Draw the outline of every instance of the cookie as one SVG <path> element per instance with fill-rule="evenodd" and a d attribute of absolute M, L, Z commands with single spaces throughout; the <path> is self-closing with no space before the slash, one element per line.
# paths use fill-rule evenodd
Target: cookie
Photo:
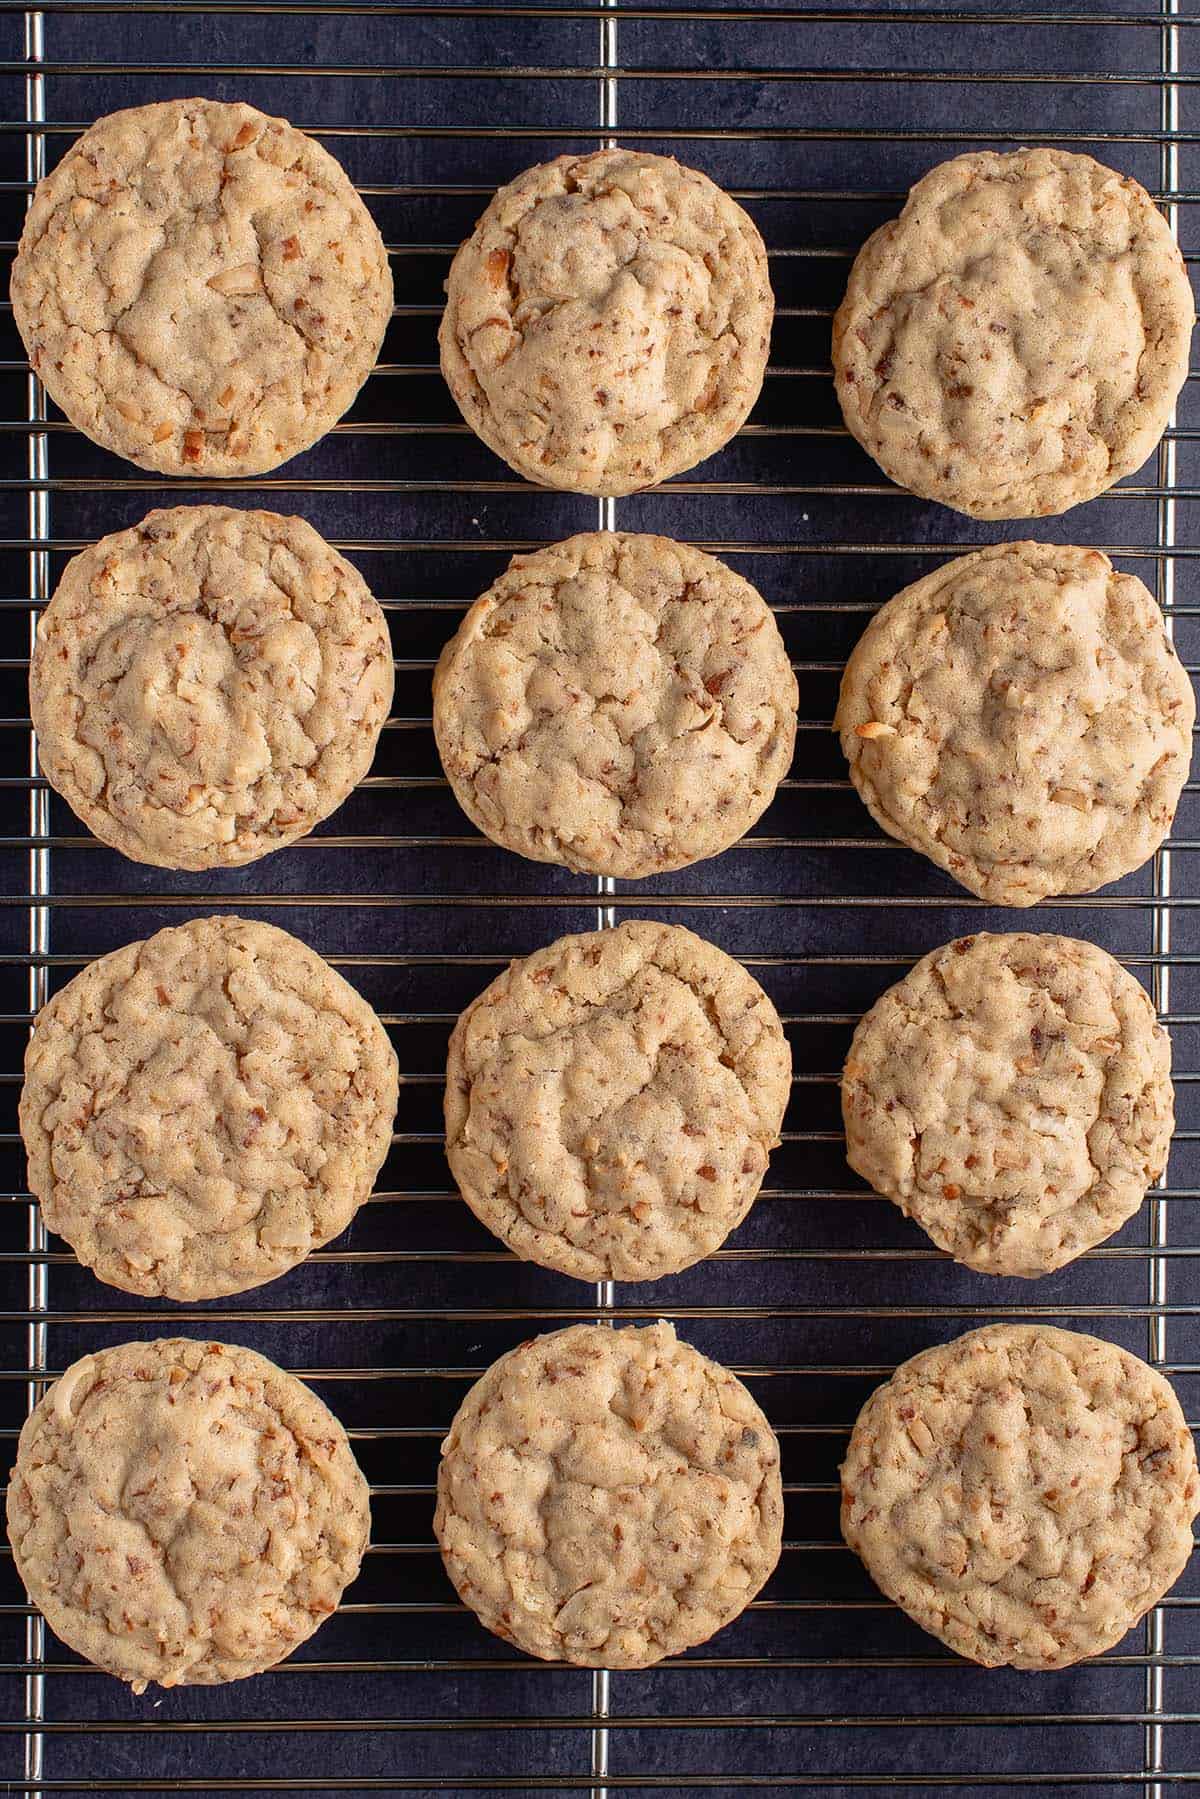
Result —
<path fill-rule="evenodd" d="M 1190 681 L 1169 640 L 1156 602 L 1138 578 L 1117 572 L 1097 550 L 1025 542 L 994 545 L 942 566 L 886 603 L 869 625 L 845 668 L 835 720 L 854 785 L 880 827 L 951 873 L 962 886 L 994 906 L 1027 907 L 1051 895 L 1091 892 L 1141 867 L 1167 836 L 1189 770 L 1195 707 Z"/>
<path fill-rule="evenodd" d="M 1170 1041 L 1141 985 L 1101 948 L 1068 937 L 1020 933 L 964 937 L 932 952 L 875 1003 L 855 1030 L 842 1081 L 842 1107 L 849 1164 L 959 1262 L 982 1273 L 1035 1277 L 1061 1267 L 1121 1228 L 1166 1167 L 1173 1127 Z"/>
<path fill-rule="evenodd" d="M 899 486 L 978 518 L 1023 518 L 1057 514 L 1095 496 L 1144 464 L 1161 437 L 1187 373 L 1195 306 L 1186 268 L 1170 228 L 1140 184 L 1083 155 L 1040 147 L 1006 154 L 970 153 L 940 164 L 914 186 L 899 217 L 877 230 L 859 252 L 833 326 L 833 361 L 838 397 L 850 432 Z"/>
<path fill-rule="evenodd" d="M 1043 1325 L 993 1324 L 913 1357 L 870 1397 L 858 1418 L 842 1470 L 842 1532 L 878 1586 L 923 1628 L 975 1663 L 1031 1670 L 1063 1668 L 1110 1649 L 1170 1589 L 1188 1563 L 1200 1493 L 1194 1444 L 1176 1396 L 1164 1377 L 1124 1349 L 1094 1337 Z"/>
<path fill-rule="evenodd" d="M 642 920 L 563 939 L 510 966 L 464 1012 L 451 1035 L 445 1093 L 446 1154 L 462 1195 L 481 1221 L 522 1258 L 583 1280 L 647 1281 L 680 1271 L 712 1252 L 743 1219 L 757 1194 L 779 1133 L 790 1089 L 791 1053 L 774 1006 L 750 975 L 722 951 L 681 927 Z"/>
<path fill-rule="evenodd" d="M 442 654 L 434 678 L 434 729 L 444 769 L 462 808 L 491 839 L 531 859 L 622 878 L 659 874 L 720 853 L 741 838 L 764 812 L 792 761 L 798 700 L 796 681 L 774 618 L 755 588 L 715 558 L 662 537 L 597 531 L 513 560 L 505 574 L 474 604 Z"/>
<path fill-rule="evenodd" d="M 52 1384 L 23 1426 L 7 1493 L 7 1524 L 17 1569 L 31 1599 L 64 1644 L 142 1693 L 151 1681 L 167 1687 L 225 1684 L 276 1666 L 313 1634 L 357 1575 L 370 1533 L 369 1492 L 340 1423 L 310 1388 L 249 1349 L 187 1338 L 127 1343 L 82 1357 Z"/>
<path fill-rule="evenodd" d="M 38 1014 L 28 1047 L 19 1112 L 30 1183 L 48 1227 L 65 1238 L 81 1261 L 110 1285 L 144 1296 L 196 1301 L 241 1292 L 276 1278 L 343 1231 L 368 1195 L 388 1151 L 397 1100 L 397 1063 L 385 1030 L 367 1003 L 313 950 L 274 926 L 224 916 L 190 921 L 99 958 L 68 983 Z"/>
<path fill-rule="evenodd" d="M 99 840 L 139 862 L 188 871 L 242 865 L 298 840 L 337 808 L 367 772 L 393 696 L 393 663 L 386 620 L 360 575 L 302 519 L 220 506 L 188 506 L 152 512 L 138 526 L 104 538 L 70 560 L 40 625 L 30 671 L 30 702 L 42 770 Z"/>
<path fill-rule="evenodd" d="M 665 480 L 714 454 L 739 430 L 761 389 L 767 361 L 774 304 L 763 241 L 748 214 L 707 177 L 666 157 L 619 148 L 534 166 L 498 192 L 453 260 L 439 337 L 443 375 L 464 418 L 483 441 L 521 475 L 538 484 L 580 493 L 621 496 Z"/>
<path fill-rule="evenodd" d="M 446 1568 L 459 1595 L 487 1628 L 533 1657 L 591 1667 L 644 1668 L 705 1641 L 739 1615 L 768 1579 L 780 1556 L 783 1512 L 778 1443 L 763 1413 L 738 1378 L 676 1337 L 672 1325 L 662 1321 L 641 1330 L 582 1324 L 528 1341 L 494 1363 L 467 1395 L 442 1446 L 434 1527 Z"/>
<path fill-rule="evenodd" d="M 72 423 L 95 442 L 145 469 L 200 477 L 262 474 L 316 443 L 347 410 L 374 365 L 392 309 L 391 269 L 379 232 L 340 164 L 306 134 L 245 104 L 191 98 L 118 111 L 95 122 L 36 187 L 10 278 L 13 313 L 32 367 Z"/>

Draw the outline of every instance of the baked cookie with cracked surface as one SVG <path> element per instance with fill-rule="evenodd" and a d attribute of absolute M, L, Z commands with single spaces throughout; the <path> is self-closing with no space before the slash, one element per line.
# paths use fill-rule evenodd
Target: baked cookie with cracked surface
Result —
<path fill-rule="evenodd" d="M 768 355 L 774 303 L 763 241 L 748 214 L 708 177 L 665 156 L 608 148 L 582 157 L 565 156 L 527 170 L 497 193 L 452 262 L 439 338 L 443 373 L 461 413 L 480 438 L 519 473 L 537 484 L 582 493 L 620 496 L 665 480 L 714 454 L 739 430 L 761 389 Z"/>
<path fill-rule="evenodd" d="M 386 620 L 360 574 L 303 519 L 218 506 L 187 506 L 152 512 L 137 526 L 102 539 L 70 560 L 39 626 L 30 672 L 30 701 L 42 770 L 99 840 L 140 862 L 188 871 L 242 865 L 301 838 L 339 806 L 369 769 L 393 697 L 393 663 Z"/>
<path fill-rule="evenodd" d="M 1161 610 L 1140 579 L 1119 572 L 1096 550 L 1026 542 L 990 546 L 942 566 L 896 595 L 879 610 L 848 660 L 835 718 L 853 784 L 881 828 L 929 858 L 989 904 L 1024 908 L 1052 895 L 1091 892 L 1141 867 L 1167 837 L 1190 766 L 1195 703 L 1190 680 L 1163 628 Z"/>
<path fill-rule="evenodd" d="M 309 1387 L 249 1349 L 212 1342 L 170 1338 L 128 1343 L 82 1357 L 51 1385 L 23 1426 L 7 1493 L 7 1526 L 17 1569 L 31 1599 L 64 1644 L 142 1693 L 151 1681 L 167 1687 L 225 1684 L 275 1667 L 313 1634 L 357 1575 L 370 1533 L 369 1492 L 341 1424 Z"/>
<path fill-rule="evenodd" d="M 993 1324 L 912 1357 L 872 1395 L 857 1418 L 842 1471 L 842 1533 L 881 1590 L 927 1631 L 961 1655 L 989 1667 L 1056 1670 L 1110 1649 L 1173 1586 L 1189 1560 L 1200 1493 L 1193 1441 L 1174 1391 L 1163 1376 L 1126 1350 L 1095 1337 L 1038 1324 Z"/>
<path fill-rule="evenodd" d="M 870 1009 L 854 1033 L 842 1080 L 842 1107 L 849 1164 L 959 1262 L 982 1273 L 1035 1277 L 1060 1268 L 1122 1227 L 1166 1166 L 1173 1126 L 1170 1040 L 1141 985 L 1103 949 L 1063 936 L 1018 933 L 965 937 L 929 953 Z"/>
<path fill-rule="evenodd" d="M 584 1666 L 641 1669 L 703 1642 L 738 1616 L 767 1581 L 780 1556 L 783 1514 L 778 1442 L 761 1409 L 737 1377 L 678 1338 L 669 1322 L 640 1329 L 580 1325 L 529 1340 L 493 1364 L 467 1395 L 442 1446 L 435 1527 L 446 1569 L 460 1596 L 488 1629 L 534 1657 Z"/>
<path fill-rule="evenodd" d="M 196 1301 L 241 1292 L 280 1276 L 344 1230 L 368 1195 L 388 1151 L 397 1101 L 398 1065 L 385 1030 L 368 1003 L 308 946 L 274 926 L 224 916 L 189 921 L 101 957 L 69 982 L 38 1014 L 27 1050 L 19 1113 L 31 1187 L 48 1227 L 65 1238 L 82 1263 L 112 1286 L 144 1296 Z"/>
<path fill-rule="evenodd" d="M 171 100 L 112 113 L 91 126 L 36 188 L 11 274 L 12 311 L 33 368 L 72 423 L 97 443 L 143 468 L 173 475 L 251 475 L 271 470 L 317 442 L 346 412 L 374 365 L 393 306 L 388 256 L 377 228 L 340 164 L 308 135 L 247 105 L 196 99 Z"/>
<path fill-rule="evenodd" d="M 1005 154 L 969 153 L 938 165 L 914 186 L 900 216 L 874 233 L 859 252 L 833 326 L 833 361 L 838 397 L 850 432 L 893 480 L 913 493 L 978 518 L 1024 518 L 1058 514 L 1100 493 L 1144 463 L 1161 437 L 1187 373 L 1195 306 L 1186 268 L 1169 226 L 1140 184 L 1084 155 L 1038 147 Z"/>
<path fill-rule="evenodd" d="M 680 1271 L 712 1252 L 745 1217 L 760 1187 L 779 1133 L 790 1089 L 791 1053 L 774 1005 L 750 975 L 722 951 L 681 927 L 638 919 L 607 930 L 566 937 L 514 964 L 465 1009 L 450 1038 L 445 1096 L 446 1151 L 455 1179 L 476 1216 L 521 1257 L 580 1279 L 652 1280 Z"/>
<path fill-rule="evenodd" d="M 791 762 L 796 730 L 797 686 L 774 616 L 755 588 L 721 562 L 691 547 L 657 536 L 596 532 L 514 559 L 506 573 L 474 604 L 442 654 L 434 678 L 434 729 L 445 772 L 463 809 L 490 838 L 528 858 L 620 878 L 649 877 L 719 853 L 741 838 L 766 809 Z"/>

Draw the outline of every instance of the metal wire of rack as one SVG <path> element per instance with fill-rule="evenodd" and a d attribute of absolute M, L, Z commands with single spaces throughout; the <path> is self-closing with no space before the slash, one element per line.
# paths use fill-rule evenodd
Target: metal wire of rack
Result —
<path fill-rule="evenodd" d="M 1037 1287 L 985 1281 L 955 1267 L 844 1169 L 836 1104 L 837 1068 L 858 1013 L 920 953 L 965 928 L 1013 926 L 877 835 L 850 791 L 827 727 L 843 657 L 879 600 L 962 545 L 1030 529 L 980 530 L 891 489 L 843 433 L 828 379 L 828 321 L 856 245 L 926 167 L 959 149 L 1046 141 L 1090 149 L 1151 188 L 1192 260 L 1200 260 L 1200 133 L 1183 128 L 1181 108 L 1200 77 L 1200 18 L 1189 0 L 985 4 L 536 0 L 514 5 L 363 0 L 51 0 L 35 12 L 4 2 L 0 19 L 0 250 L 11 256 L 30 187 L 92 117 L 115 106 L 194 92 L 247 99 L 317 132 L 345 161 L 379 219 L 395 261 L 398 307 L 380 365 L 348 421 L 306 457 L 259 482 L 166 483 L 101 454 L 52 413 L 0 308 L 0 615 L 10 615 L 0 674 L 0 1434 L 7 1447 L 49 1378 L 86 1347 L 168 1329 L 247 1341 L 315 1382 L 346 1422 L 372 1484 L 375 1547 L 347 1603 L 293 1662 L 246 1685 L 134 1699 L 53 1641 L 0 1556 L 0 1774 L 9 1792 L 736 1792 L 751 1790 L 1163 1793 L 1200 1780 L 1200 1580 L 1188 1578 L 1113 1655 L 1060 1676 L 985 1673 L 950 1658 L 879 1598 L 837 1538 L 837 1463 L 858 1403 L 907 1353 L 994 1316 L 1050 1317 L 1121 1340 L 1172 1375 L 1191 1418 L 1200 1418 L 1200 878 L 1200 780 L 1190 783 L 1171 839 L 1148 869 L 1102 895 L 1047 905 L 1023 922 L 1099 940 L 1145 980 L 1175 1042 L 1179 1126 L 1169 1174 L 1120 1237 Z M 344 1239 L 265 1291 L 202 1308 L 146 1305 L 99 1286 L 49 1241 L 25 1187 L 15 1122 L 21 1051 L 35 1009 L 88 958 L 180 916 L 234 906 L 293 928 L 360 984 L 392 1030 L 405 1076 L 394 1149 L 376 1196 Z M 397 654 L 397 706 L 371 777 L 314 838 L 256 867 L 203 881 L 133 867 L 89 840 L 40 778 L 24 689 L 31 635 L 67 554 L 157 503 L 230 491 L 307 515 L 361 565 L 387 608 Z M 803 722 L 794 774 L 750 841 L 711 864 L 648 883 L 591 882 L 516 861 L 471 834 L 441 781 L 429 727 L 428 671 L 456 616 L 516 549 L 596 527 L 662 530 L 727 555 L 774 603 L 801 680 Z M 440 1068 L 456 1011 L 513 954 L 634 912 L 683 920 L 745 959 L 776 997 L 794 1043 L 796 1094 L 764 1194 L 728 1248 L 694 1271 L 653 1288 L 582 1287 L 515 1262 L 463 1213 L 440 1158 Z M 483 1634 L 443 1580 L 429 1529 L 438 1441 L 466 1384 L 507 1346 L 545 1323 L 662 1316 L 748 1378 L 782 1436 L 788 1514 L 781 1570 L 742 1621 L 700 1651 L 639 1677 L 529 1665 Z M 705 168 L 746 203 L 765 230 L 780 307 L 765 395 L 734 446 L 691 476 L 617 504 L 532 492 L 474 443 L 437 379 L 434 334 L 448 255 L 496 184 L 541 157 L 615 141 L 673 152 Z M 1153 585 L 1186 662 L 1200 672 L 1200 409 L 1194 378 L 1152 468 L 1037 536 L 1104 547 Z"/>

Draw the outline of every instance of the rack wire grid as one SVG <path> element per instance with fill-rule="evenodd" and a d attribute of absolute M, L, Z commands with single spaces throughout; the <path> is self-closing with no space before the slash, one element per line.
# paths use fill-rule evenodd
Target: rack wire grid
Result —
<path fill-rule="evenodd" d="M 312 1381 L 344 1420 L 373 1487 L 373 1548 L 345 1605 L 289 1664 L 245 1684 L 138 1697 L 65 1651 L 26 1603 L 7 1551 L 0 1565 L 0 1771 L 7 1793 L 357 1793 L 927 1791 L 1160 1795 L 1200 1779 L 1200 1585 L 1194 1572 L 1108 1657 L 1059 1674 L 990 1673 L 957 1661 L 881 1599 L 837 1535 L 837 1467 L 858 1405 L 900 1359 L 990 1318 L 1048 1318 L 1122 1342 L 1170 1374 L 1191 1417 L 1200 1416 L 1200 896 L 1197 782 L 1153 865 L 1099 896 L 1047 904 L 1018 922 L 1104 943 L 1143 979 L 1174 1038 L 1179 1124 L 1168 1176 L 1118 1238 L 1036 1286 L 979 1278 L 955 1266 L 845 1170 L 836 1077 L 855 1018 L 919 954 L 965 929 L 1014 927 L 877 833 L 851 791 L 829 724 L 841 662 L 877 603 L 963 545 L 1029 534 L 1029 526 L 978 527 L 890 487 L 842 430 L 829 377 L 829 321 L 856 247 L 932 163 L 966 148 L 1052 142 L 1093 152 L 1146 184 L 1196 261 L 1200 135 L 1181 121 L 1200 74 L 1194 0 L 992 4 L 728 3 L 335 4 L 333 0 L 50 0 L 39 12 L 0 6 L 0 248 L 11 256 L 31 185 L 99 112 L 169 96 L 241 97 L 314 131 L 349 167 L 392 248 L 398 304 L 380 364 L 347 421 L 307 455 L 257 482 L 170 483 L 106 456 L 62 421 L 30 374 L 6 304 L 0 314 L 0 794 L 0 1391 L 5 1449 L 48 1379 L 85 1350 L 141 1334 L 217 1335 L 261 1349 Z M 89 958 L 174 920 L 233 907 L 291 928 L 342 968 L 385 1016 L 404 1074 L 395 1145 L 374 1199 L 343 1239 L 267 1289 L 204 1307 L 145 1304 L 100 1285 L 47 1236 L 27 1191 L 16 1125 L 21 1056 L 33 1011 Z M 358 563 L 387 608 L 397 659 L 397 701 L 371 777 L 313 838 L 248 869 L 196 878 L 131 865 L 88 838 L 39 776 L 25 690 L 35 618 L 72 550 L 163 501 L 218 495 L 304 513 Z M 802 722 L 793 774 L 750 839 L 713 862 L 640 885 L 595 881 L 519 861 L 470 832 L 440 777 L 430 727 L 430 666 L 463 609 L 517 550 L 596 526 L 665 531 L 727 556 L 773 603 L 800 676 Z M 727 1248 L 657 1287 L 588 1288 L 512 1260 L 470 1216 L 448 1181 L 439 1129 L 445 1039 L 457 1010 L 515 953 L 634 913 L 685 922 L 747 962 L 784 1013 L 797 1067 L 793 1099 L 764 1193 Z M 760 1600 L 714 1642 L 648 1673 L 613 1676 L 521 1661 L 457 1604 L 434 1549 L 431 1520 L 438 1441 L 471 1379 L 520 1338 L 572 1319 L 661 1316 L 745 1376 L 781 1434 L 787 1501 L 784 1557 Z M 779 303 L 770 370 L 750 423 L 722 455 L 662 489 L 613 503 L 535 491 L 513 478 L 461 425 L 436 370 L 435 330 L 448 259 L 495 186 L 532 161 L 611 142 L 677 154 L 731 188 L 763 227 Z M 1186 662 L 1200 660 L 1200 413 L 1194 381 L 1155 460 L 1112 493 L 1036 533 L 1104 548 L 1153 586 Z"/>

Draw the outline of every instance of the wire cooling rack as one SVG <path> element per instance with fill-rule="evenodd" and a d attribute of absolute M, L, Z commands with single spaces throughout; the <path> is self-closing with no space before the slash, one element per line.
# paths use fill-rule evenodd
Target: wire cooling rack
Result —
<path fill-rule="evenodd" d="M 346 1422 L 373 1487 L 374 1547 L 346 1604 L 290 1664 L 246 1684 L 137 1697 L 71 1657 L 27 1607 L 10 1559 L 0 1560 L 0 1774 L 7 1792 L 410 1793 L 821 1790 L 1160 1794 L 1200 1780 L 1200 1584 L 1193 1575 L 1102 1661 L 1052 1676 L 983 1671 L 956 1661 L 879 1597 L 837 1537 L 837 1467 L 857 1406 L 901 1358 L 991 1317 L 1047 1317 L 1121 1341 L 1170 1373 L 1192 1418 L 1200 1417 L 1200 960 L 1197 783 L 1190 784 L 1171 840 L 1148 869 L 1098 897 L 1045 906 L 1019 920 L 1107 945 L 1145 981 L 1175 1040 L 1179 1125 L 1169 1176 L 1119 1238 L 1039 1285 L 984 1280 L 952 1265 L 845 1169 L 836 1076 L 854 1020 L 919 954 L 963 930 L 1019 922 L 973 903 L 922 861 L 880 838 L 850 791 L 829 725 L 840 664 L 879 600 L 963 545 L 1029 534 L 1027 526 L 979 528 L 891 489 L 842 431 L 828 372 L 828 322 L 856 247 L 927 167 L 960 149 L 1046 141 L 1093 151 L 1149 187 L 1195 261 L 1200 134 L 1185 127 L 1200 65 L 1193 0 L 1026 4 L 383 4 L 256 0 L 57 0 L 34 12 L 0 4 L 0 249 L 11 256 L 30 186 L 99 112 L 168 96 L 241 97 L 317 132 L 360 184 L 392 250 L 398 306 L 379 367 L 347 422 L 304 458 L 255 483 L 172 484 L 103 455 L 47 408 L 4 306 L 0 318 L 0 1244 L 0 1432 L 6 1451 L 46 1380 L 84 1350 L 140 1334 L 216 1335 L 263 1350 L 312 1381 Z M 265 1290 L 202 1308 L 146 1305 L 98 1284 L 47 1238 L 27 1193 L 15 1121 L 20 1059 L 32 1012 L 88 958 L 174 920 L 232 906 L 290 927 L 346 971 L 386 1018 L 405 1074 L 395 1145 L 373 1202 L 339 1243 Z M 315 837 L 250 869 L 198 879 L 135 867 L 92 842 L 39 778 L 24 692 L 30 635 L 68 553 L 161 502 L 218 494 L 305 514 L 357 562 L 387 607 L 397 659 L 397 702 L 371 778 Z M 802 724 L 793 775 L 750 840 L 713 862 L 635 887 L 524 864 L 473 835 L 441 781 L 429 726 L 429 670 L 464 607 L 517 550 L 596 526 L 662 530 L 726 555 L 774 604 L 800 677 Z M 440 1077 L 452 1017 L 511 955 L 632 913 L 681 920 L 745 959 L 784 1013 L 796 1058 L 795 1094 L 763 1196 L 726 1250 L 658 1287 L 586 1288 L 511 1260 L 455 1198 L 440 1151 Z M 465 1614 L 443 1576 L 430 1533 L 437 1443 L 468 1383 L 505 1347 L 560 1320 L 660 1316 L 745 1375 L 782 1436 L 787 1542 L 778 1574 L 741 1621 L 695 1653 L 647 1674 L 613 1676 L 525 1663 Z M 449 256 L 496 184 L 535 160 L 612 141 L 679 154 L 731 188 L 764 229 L 779 305 L 770 371 L 750 423 L 724 454 L 664 489 L 613 504 L 532 491 L 513 478 L 463 428 L 436 371 L 435 328 Z M 1185 661 L 1200 660 L 1200 416 L 1194 382 L 1154 462 L 1110 495 L 1036 534 L 1103 547 L 1154 587 Z"/>

